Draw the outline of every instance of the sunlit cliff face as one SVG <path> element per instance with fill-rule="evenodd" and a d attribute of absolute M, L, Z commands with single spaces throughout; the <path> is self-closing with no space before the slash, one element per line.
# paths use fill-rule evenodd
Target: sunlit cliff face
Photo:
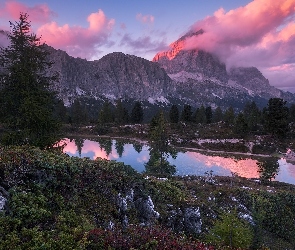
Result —
<path fill-rule="evenodd" d="M 213 166 L 218 166 L 237 174 L 238 175 L 242 177 L 251 178 L 258 178 L 259 176 L 258 172 L 257 161 L 252 159 L 244 159 L 238 160 L 230 158 L 226 158 L 218 156 L 208 156 L 195 152 L 189 152 L 187 153 L 189 157 L 196 161 L 203 162 L 209 169 Z"/>
<path fill-rule="evenodd" d="M 185 45 L 185 40 L 179 40 L 169 45 L 170 49 L 170 50 L 157 53 L 155 57 L 154 57 L 152 61 L 155 62 L 160 60 L 158 59 L 165 58 L 163 57 L 170 59 L 168 60 L 172 60 L 180 51 L 184 49 Z"/>

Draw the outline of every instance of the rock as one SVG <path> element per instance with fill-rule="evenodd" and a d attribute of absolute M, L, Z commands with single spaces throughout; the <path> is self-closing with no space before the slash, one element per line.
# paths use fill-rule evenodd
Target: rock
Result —
<path fill-rule="evenodd" d="M 201 229 L 202 223 L 200 212 L 198 207 L 196 208 L 190 207 L 192 208 L 186 208 L 184 212 L 184 223 L 186 231 L 190 232 L 191 233 L 197 234 L 201 233 Z"/>
<path fill-rule="evenodd" d="M 5 210 L 8 197 L 9 197 L 9 193 L 2 187 L 0 185 L 0 211 L 1 211 Z"/>
<path fill-rule="evenodd" d="M 152 200 L 150 196 L 146 197 L 148 198 L 140 198 L 135 201 L 135 207 L 137 210 L 139 218 L 139 220 L 141 223 L 141 224 L 146 226 L 151 224 L 153 220 L 159 218 L 159 214 L 160 215 L 157 211 L 154 210 L 154 205 Z"/>
<path fill-rule="evenodd" d="M 7 200 L 5 197 L 0 194 L 0 211 L 3 211 L 5 207 Z"/>

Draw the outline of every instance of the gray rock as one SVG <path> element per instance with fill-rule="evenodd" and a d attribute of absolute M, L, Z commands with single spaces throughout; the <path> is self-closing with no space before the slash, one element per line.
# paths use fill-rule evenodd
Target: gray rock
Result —
<path fill-rule="evenodd" d="M 160 218 L 159 217 L 160 214 L 154 209 L 154 205 L 152 200 L 150 196 L 146 197 L 148 198 L 140 198 L 135 201 L 135 208 L 136 208 L 138 213 L 139 219 L 142 225 L 150 225 L 154 219 Z"/>
<path fill-rule="evenodd" d="M 184 222 L 186 230 L 192 233 L 197 234 L 201 233 L 201 229 L 202 223 L 200 212 L 198 206 L 197 208 L 193 208 L 186 208 L 184 212 Z"/>
<path fill-rule="evenodd" d="M 0 211 L 1 211 L 5 210 L 8 197 L 9 197 L 9 193 L 1 186 L 0 187 Z"/>
<path fill-rule="evenodd" d="M 5 197 L 0 194 L 0 211 L 3 211 L 5 207 L 7 200 Z"/>
<path fill-rule="evenodd" d="M 201 232 L 202 224 L 201 215 L 198 207 L 196 208 L 192 207 L 188 207 L 188 208 L 181 209 L 179 208 L 168 211 L 168 219 L 167 226 L 178 232 L 184 231 L 195 234 L 200 234 Z"/>

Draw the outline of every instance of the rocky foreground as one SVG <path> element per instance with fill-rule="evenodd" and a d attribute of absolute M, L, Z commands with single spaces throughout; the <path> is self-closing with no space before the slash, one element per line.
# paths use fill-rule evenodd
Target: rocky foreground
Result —
<path fill-rule="evenodd" d="M 46 151 L 28 147 L 0 147 L 0 249 L 33 249 L 41 246 L 45 249 L 124 249 L 220 249 L 228 247 L 246 249 L 250 247 L 261 250 L 263 246 L 272 249 L 293 249 L 295 245 L 294 239 L 295 225 L 295 186 L 264 180 L 250 180 L 236 176 L 228 177 L 216 177 L 209 173 L 203 177 L 196 176 L 161 178 L 139 174 L 129 166 L 114 161 L 82 159 L 68 156 L 60 152 Z M 231 226 L 227 227 L 230 220 Z"/>

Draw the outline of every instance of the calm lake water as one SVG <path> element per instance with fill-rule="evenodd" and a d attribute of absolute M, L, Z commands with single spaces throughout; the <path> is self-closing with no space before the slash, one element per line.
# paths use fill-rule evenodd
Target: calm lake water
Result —
<path fill-rule="evenodd" d="M 251 178 L 259 178 L 258 165 L 256 163 L 267 160 L 275 161 L 275 163 L 278 167 L 278 174 L 275 179 L 275 180 L 288 183 L 295 184 L 295 165 L 287 162 L 284 158 L 278 159 L 267 157 L 255 157 L 248 155 L 234 155 L 211 153 L 191 151 L 184 152 L 178 152 L 176 159 L 168 158 L 169 162 L 176 166 L 176 175 L 205 175 L 205 172 L 212 170 L 214 175 L 225 176 L 231 176 L 232 172 L 237 174 L 242 177 Z M 140 143 L 109 139 L 95 139 L 91 140 L 87 139 L 76 138 L 76 139 L 64 139 L 65 145 L 64 152 L 71 156 L 88 157 L 91 159 L 95 159 L 98 157 L 111 160 L 115 160 L 131 166 L 140 173 L 146 170 L 144 165 L 149 159 L 149 151 L 147 145 L 141 145 Z"/>

